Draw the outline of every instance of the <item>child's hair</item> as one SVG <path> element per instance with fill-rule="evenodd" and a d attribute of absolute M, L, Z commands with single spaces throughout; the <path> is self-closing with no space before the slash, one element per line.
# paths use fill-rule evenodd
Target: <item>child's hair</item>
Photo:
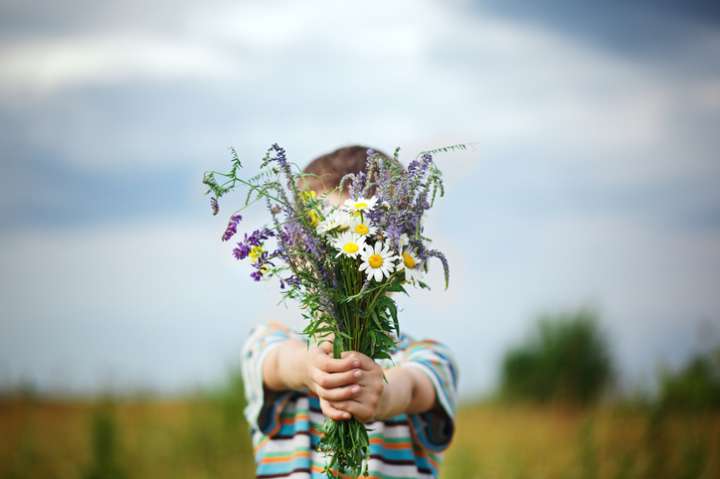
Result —
<path fill-rule="evenodd" d="M 352 145 L 339 148 L 329 153 L 317 157 L 304 168 L 303 172 L 311 175 L 302 178 L 300 186 L 302 190 L 313 190 L 319 193 L 329 191 L 338 187 L 343 177 L 348 174 L 356 174 L 360 172 L 367 172 L 367 153 L 370 147 L 358 145 Z M 372 149 L 388 161 L 396 161 L 375 148 Z M 348 194 L 348 184 L 343 185 L 343 193 Z"/>

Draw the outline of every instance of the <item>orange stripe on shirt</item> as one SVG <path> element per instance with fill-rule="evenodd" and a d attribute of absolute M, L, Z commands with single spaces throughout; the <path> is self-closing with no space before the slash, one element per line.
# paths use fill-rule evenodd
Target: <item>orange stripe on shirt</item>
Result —
<path fill-rule="evenodd" d="M 411 449 L 411 441 L 395 442 L 386 442 L 380 437 L 374 437 L 369 439 L 370 444 L 380 445 L 386 449 Z"/>
<path fill-rule="evenodd" d="M 309 420 L 309 415 L 306 413 L 297 413 L 294 417 L 281 419 L 281 424 L 284 425 L 289 425 L 293 424 L 298 421 L 305 421 Z"/>
<path fill-rule="evenodd" d="M 262 458 L 261 463 L 264 464 L 272 463 L 285 462 L 291 461 L 297 458 L 303 457 L 307 458 L 311 457 L 310 451 L 306 450 L 300 450 L 292 453 L 281 456 L 269 457 Z"/>
<path fill-rule="evenodd" d="M 440 465 L 438 461 L 437 461 L 429 454 L 427 452 L 424 448 L 420 448 L 416 449 L 416 454 L 421 457 L 425 458 L 434 467 L 436 471 L 439 470 Z"/>

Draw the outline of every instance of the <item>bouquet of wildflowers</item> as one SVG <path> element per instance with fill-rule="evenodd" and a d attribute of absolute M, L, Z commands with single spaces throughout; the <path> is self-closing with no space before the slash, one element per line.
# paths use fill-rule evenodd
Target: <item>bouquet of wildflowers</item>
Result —
<path fill-rule="evenodd" d="M 329 202 L 329 192 L 319 195 L 301 188 L 305 174 L 287 160 L 285 150 L 275 144 L 266 152 L 257 175 L 247 178 L 237 176 L 242 165 L 236 151 L 232 150 L 231 168 L 228 172 L 206 171 L 203 182 L 208 186 L 214 215 L 218 213 L 219 199 L 239 185 L 245 190 L 244 206 L 232 215 L 221 239 L 226 242 L 236 235 L 242 209 L 259 201 L 264 203 L 270 214 L 270 220 L 266 226 L 243 235 L 232 252 L 238 260 L 249 259 L 252 269 L 250 276 L 256 281 L 267 278 L 277 278 L 284 297 L 298 300 L 308 324 L 303 333 L 317 340 L 332 338 L 334 356 L 338 359 L 343 351 L 358 351 L 374 359 L 389 358 L 399 330 L 396 302 L 387 293 L 405 292 L 408 285 L 427 289 L 424 279 L 430 258 L 436 258 L 442 263 L 446 287 L 450 277 L 445 255 L 429 246 L 431 240 L 423 234 L 423 217 L 437 197 L 444 194 L 441 172 L 434 164 L 432 154 L 462 145 L 422 153 L 404 169 L 397 159 L 399 150 L 395 151 L 393 160 L 369 149 L 365 172 L 345 176 L 338 187 L 338 191 L 349 191 L 349 198 L 339 206 Z M 367 472 L 368 435 L 364 425 L 356 420 L 336 421 L 327 419 L 320 447 L 331 458 L 326 464 L 326 474 L 338 471 L 357 476 Z"/>

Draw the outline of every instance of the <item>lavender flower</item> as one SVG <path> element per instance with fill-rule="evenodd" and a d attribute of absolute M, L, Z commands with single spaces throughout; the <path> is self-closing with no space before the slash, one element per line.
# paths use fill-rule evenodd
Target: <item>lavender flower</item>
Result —
<path fill-rule="evenodd" d="M 440 260 L 442 264 L 444 274 L 445 288 L 447 289 L 449 282 L 449 265 L 447 259 L 444 254 L 437 250 L 429 250 L 425 252 L 425 256 L 429 258 L 430 257 L 434 257 Z"/>
<path fill-rule="evenodd" d="M 251 252 L 253 247 L 258 247 L 262 246 L 263 242 L 269 238 L 276 235 L 273 231 L 267 228 L 263 228 L 253 231 L 249 236 L 246 232 L 242 241 L 238 242 L 236 247 L 233 250 L 234 257 L 238 260 L 244 260 Z"/>
<path fill-rule="evenodd" d="M 217 200 L 215 197 L 211 197 L 210 202 L 213 216 L 216 216 L 219 212 L 219 205 Z"/>
<path fill-rule="evenodd" d="M 274 152 L 274 157 L 268 157 L 268 161 L 273 161 L 277 162 L 286 178 L 288 191 L 292 192 L 296 209 L 301 204 L 298 189 L 296 183 L 296 178 L 293 174 L 290 165 L 287 160 L 285 149 L 281 147 L 275 142 L 270 148 L 268 152 Z M 284 201 L 289 202 L 286 193 L 281 188 L 279 192 Z"/>
<path fill-rule="evenodd" d="M 275 159 L 283 168 L 287 165 L 286 153 L 285 149 L 281 147 L 276 143 L 275 143 L 271 146 L 271 150 L 273 150 L 276 152 Z"/>
<path fill-rule="evenodd" d="M 390 223 L 386 229 L 386 235 L 392 246 L 396 249 L 398 248 L 398 245 L 402 231 L 398 225 L 394 223 Z"/>
<path fill-rule="evenodd" d="M 222 237 L 222 241 L 227 241 L 235 235 L 237 231 L 237 225 L 240 220 L 242 220 L 242 215 L 236 213 L 231 216 L 225 231 Z"/>
<path fill-rule="evenodd" d="M 363 192 L 365 185 L 368 180 L 364 172 L 359 172 L 353 177 L 350 189 L 350 196 L 353 198 L 358 198 L 363 196 Z"/>
<path fill-rule="evenodd" d="M 274 232 L 266 227 L 261 229 L 255 230 L 249 235 L 251 236 L 245 235 L 245 241 L 248 245 L 253 246 L 259 246 L 266 240 L 271 237 L 275 236 Z"/>
<path fill-rule="evenodd" d="M 242 260 L 246 258 L 248 255 L 250 251 L 250 247 L 246 244 L 242 242 L 239 242 L 235 248 L 233 249 L 233 253 L 234 257 L 238 260 Z"/>

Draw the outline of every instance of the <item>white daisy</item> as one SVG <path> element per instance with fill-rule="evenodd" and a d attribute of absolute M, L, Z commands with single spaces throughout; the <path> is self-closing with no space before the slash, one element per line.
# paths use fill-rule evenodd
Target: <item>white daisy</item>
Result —
<path fill-rule="evenodd" d="M 356 199 L 349 199 L 345 201 L 344 205 L 345 209 L 352 213 L 356 214 L 369 211 L 373 208 L 377 202 L 377 198 L 373 196 L 374 197 L 368 198 L 360 197 Z"/>
<path fill-rule="evenodd" d="M 415 251 L 412 251 L 409 247 L 409 238 L 406 234 L 402 234 L 399 239 L 399 243 L 398 245 L 401 252 L 398 265 L 398 271 L 405 270 L 405 280 L 410 283 L 414 284 L 424 276 L 425 272 L 424 264 L 421 263 Z"/>
<path fill-rule="evenodd" d="M 377 229 L 376 227 L 370 224 L 367 218 L 361 219 L 357 217 L 349 224 L 350 231 L 361 236 L 368 237 L 366 236 L 374 235 Z"/>
<path fill-rule="evenodd" d="M 361 236 L 348 231 L 341 234 L 333 243 L 333 246 L 340 252 L 335 256 L 338 257 L 344 255 L 348 257 L 355 258 L 362 253 L 365 246 L 365 239 Z"/>
<path fill-rule="evenodd" d="M 340 215 L 340 212 L 337 210 L 331 210 L 322 213 L 324 218 L 317 226 L 317 233 L 324 234 L 342 226 Z"/>
<path fill-rule="evenodd" d="M 384 277 L 389 277 L 395 268 L 395 264 L 396 256 L 392 255 L 386 243 L 377 240 L 374 247 L 367 245 L 361 255 L 362 263 L 359 268 L 360 271 L 365 271 L 367 275 L 368 279 L 373 279 L 378 282 L 382 281 Z"/>
<path fill-rule="evenodd" d="M 402 253 L 397 269 L 405 272 L 405 279 L 407 282 L 415 284 L 417 281 L 421 280 L 425 273 L 423 266 L 416 254 L 409 249 L 405 249 Z"/>
<path fill-rule="evenodd" d="M 323 216 L 324 218 L 317 227 L 318 233 L 323 234 L 327 233 L 333 230 L 342 231 L 350 228 L 350 227 L 356 220 L 347 211 L 334 208 L 323 212 Z"/>
<path fill-rule="evenodd" d="M 345 227 L 349 228 L 350 226 L 355 220 L 351 214 L 347 211 L 340 209 L 336 210 L 337 221 L 344 229 Z"/>

